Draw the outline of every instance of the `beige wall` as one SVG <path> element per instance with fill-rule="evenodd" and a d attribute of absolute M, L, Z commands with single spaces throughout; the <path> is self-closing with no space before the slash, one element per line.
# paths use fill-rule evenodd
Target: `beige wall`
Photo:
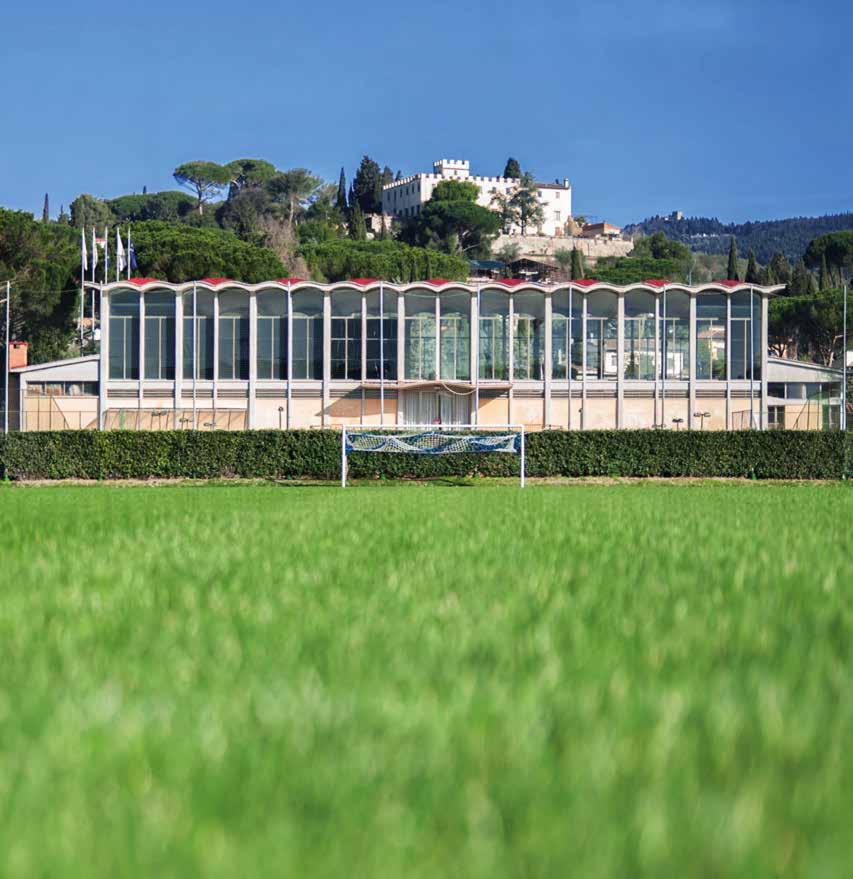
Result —
<path fill-rule="evenodd" d="M 499 424 L 509 424 L 509 402 L 507 397 L 501 398 L 486 399 L 480 398 L 477 419 L 477 423 L 482 425 Z"/>

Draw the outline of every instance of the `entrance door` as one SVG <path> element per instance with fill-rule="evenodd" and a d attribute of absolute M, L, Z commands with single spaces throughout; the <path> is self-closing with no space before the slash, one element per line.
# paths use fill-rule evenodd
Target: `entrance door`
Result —
<path fill-rule="evenodd" d="M 406 423 L 426 425 L 431 424 L 468 424 L 470 417 L 470 400 L 468 396 L 457 395 L 440 391 L 413 391 L 405 391 L 404 413 Z"/>

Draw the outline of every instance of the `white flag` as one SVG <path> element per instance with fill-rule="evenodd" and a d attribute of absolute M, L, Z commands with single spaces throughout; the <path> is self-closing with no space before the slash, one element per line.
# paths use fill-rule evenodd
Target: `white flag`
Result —
<path fill-rule="evenodd" d="M 86 244 L 85 235 L 85 231 L 81 228 L 81 266 L 84 271 L 88 266 L 88 254 Z"/>
<path fill-rule="evenodd" d="M 126 265 L 125 252 L 120 232 L 120 227 L 117 227 L 116 232 L 116 269 L 118 274 L 123 271 Z"/>
<path fill-rule="evenodd" d="M 94 225 L 92 231 L 92 260 L 90 268 L 94 271 L 94 269 L 98 264 L 97 240 Z"/>

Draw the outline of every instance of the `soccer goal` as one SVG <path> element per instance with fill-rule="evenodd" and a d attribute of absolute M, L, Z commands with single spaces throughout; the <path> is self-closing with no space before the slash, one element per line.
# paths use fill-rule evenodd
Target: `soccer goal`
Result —
<path fill-rule="evenodd" d="M 491 425 L 485 426 L 468 424 L 442 425 L 421 425 L 346 427 L 342 428 L 341 451 L 341 487 L 347 487 L 348 455 L 352 452 L 383 454 L 443 455 L 469 453 L 483 454 L 490 453 L 519 454 L 520 487 L 525 487 L 525 431 L 522 425 Z"/>

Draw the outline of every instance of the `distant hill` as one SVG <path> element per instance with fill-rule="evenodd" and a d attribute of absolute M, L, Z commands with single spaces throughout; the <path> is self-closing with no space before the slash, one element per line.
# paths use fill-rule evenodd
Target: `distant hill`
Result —
<path fill-rule="evenodd" d="M 853 229 L 853 212 L 819 217 L 802 217 L 737 224 L 724 224 L 715 218 L 682 218 L 655 216 L 624 228 L 625 233 L 649 235 L 661 231 L 669 238 L 686 244 L 696 251 L 712 254 L 728 253 L 730 236 L 735 237 L 740 255 L 744 256 L 753 248 L 759 263 L 766 264 L 776 251 L 781 251 L 792 262 L 802 257 L 809 244 L 814 238 L 831 232 Z"/>

